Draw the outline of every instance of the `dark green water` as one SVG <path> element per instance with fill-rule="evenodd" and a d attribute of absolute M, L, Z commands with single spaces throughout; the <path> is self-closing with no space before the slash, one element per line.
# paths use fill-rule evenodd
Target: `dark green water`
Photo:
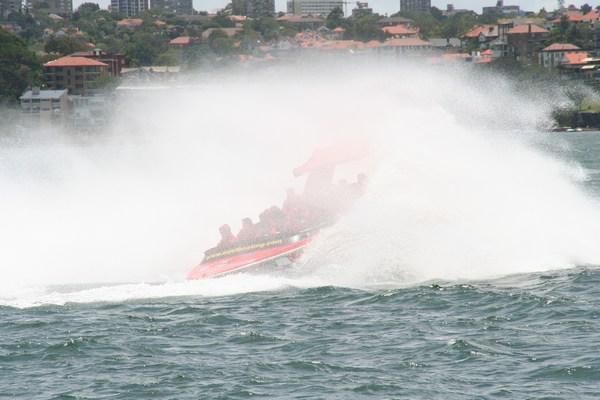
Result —
<path fill-rule="evenodd" d="M 217 296 L 184 295 L 159 284 L 154 294 L 124 301 L 79 287 L 48 288 L 49 297 L 39 297 L 39 307 L 14 298 L 0 307 L 0 399 L 183 399 L 302 398 L 352 399 L 371 398 L 442 399 L 597 399 L 600 395 L 600 270 L 590 266 L 510 276 L 492 280 L 464 282 L 430 282 L 406 288 L 362 290 L 334 287 L 303 288 L 283 286 L 273 290 Z M 592 193 L 600 193 L 600 134 L 575 134 L 561 137 L 571 145 L 568 156 L 575 158 L 588 170 L 588 180 L 581 184 Z M 110 288 L 114 292 L 132 290 L 127 285 Z"/>

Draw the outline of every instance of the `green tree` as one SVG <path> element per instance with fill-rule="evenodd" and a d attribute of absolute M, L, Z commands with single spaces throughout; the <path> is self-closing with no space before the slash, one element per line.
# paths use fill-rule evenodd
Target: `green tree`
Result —
<path fill-rule="evenodd" d="M 213 31 L 212 31 L 208 38 L 209 46 L 213 52 L 219 55 L 224 55 L 232 53 L 234 51 L 233 40 L 227 36 L 227 34 L 223 31 L 218 29 Z"/>
<path fill-rule="evenodd" d="M 375 40 L 379 40 L 383 39 L 384 34 L 378 24 L 379 16 L 373 15 L 367 15 L 356 19 L 352 25 L 352 35 L 355 39 L 363 41 Z"/>
<path fill-rule="evenodd" d="M 268 41 L 276 40 L 279 36 L 280 31 L 280 27 L 278 23 L 275 18 L 271 17 L 261 17 L 251 21 L 250 23 L 253 30 L 259 33 L 263 40 Z"/>
<path fill-rule="evenodd" d="M 586 3 L 582 5 L 580 9 L 583 14 L 585 14 L 589 13 L 592 9 L 592 7 L 588 4 Z"/>
<path fill-rule="evenodd" d="M 60 37 L 53 37 L 48 40 L 45 45 L 44 50 L 48 53 L 57 53 L 61 55 L 67 55 L 79 51 L 83 51 L 88 49 L 87 42 L 84 37 L 66 36 Z"/>
<path fill-rule="evenodd" d="M 0 28 L 0 99 L 4 102 L 11 102 L 16 101 L 26 88 L 31 85 L 39 82 L 40 77 L 41 65 L 35 54 L 28 49 L 24 41 L 16 36 Z"/>
<path fill-rule="evenodd" d="M 148 32 L 144 32 L 140 31 L 133 34 L 129 40 L 129 43 L 125 50 L 125 55 L 130 59 L 133 64 L 146 66 L 153 65 L 159 55 L 167 51 L 168 47 L 166 40 L 159 36 Z"/>
<path fill-rule="evenodd" d="M 327 28 L 332 29 L 336 28 L 336 27 L 344 25 L 344 15 L 343 11 L 340 7 L 336 7 L 329 13 L 326 19 L 326 24 Z"/>

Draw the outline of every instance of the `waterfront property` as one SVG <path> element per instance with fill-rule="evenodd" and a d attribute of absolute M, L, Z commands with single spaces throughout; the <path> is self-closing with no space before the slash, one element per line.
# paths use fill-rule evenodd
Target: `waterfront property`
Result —
<path fill-rule="evenodd" d="M 83 57 L 98 61 L 102 63 L 107 64 L 108 68 L 108 72 L 110 76 L 115 77 L 120 76 L 122 69 L 126 64 L 125 56 L 121 54 L 117 54 L 109 52 L 104 51 L 100 49 L 95 49 L 91 51 L 86 51 L 76 52 L 70 55 L 76 57 Z"/>
<path fill-rule="evenodd" d="M 578 53 L 583 52 L 579 47 L 569 43 L 555 43 L 543 49 L 540 53 L 540 64 L 547 68 L 553 68 L 557 67 L 564 61 L 567 54 Z"/>
<path fill-rule="evenodd" d="M 72 94 L 86 95 L 92 93 L 96 87 L 95 83 L 98 79 L 108 77 L 108 65 L 102 62 L 92 59 L 84 57 L 79 57 L 67 56 L 49 62 L 44 64 L 44 76 L 50 89 L 59 90 L 66 89 Z"/>
<path fill-rule="evenodd" d="M 38 122 L 43 124 L 60 123 L 64 122 L 70 109 L 70 102 L 67 89 L 57 90 L 40 90 L 40 88 L 34 88 L 25 92 L 20 98 L 20 102 L 22 110 L 26 117 L 28 122 Z"/>

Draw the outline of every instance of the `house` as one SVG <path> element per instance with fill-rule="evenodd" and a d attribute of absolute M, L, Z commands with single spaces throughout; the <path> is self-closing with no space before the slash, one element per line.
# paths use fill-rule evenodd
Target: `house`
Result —
<path fill-rule="evenodd" d="M 44 76 L 49 88 L 55 90 L 60 90 L 67 89 L 70 94 L 76 94 L 85 95 L 93 93 L 95 88 L 95 83 L 98 79 L 107 77 L 109 76 L 107 64 L 96 60 L 85 57 L 67 56 L 45 63 L 43 67 Z"/>
<path fill-rule="evenodd" d="M 286 23 L 295 27 L 301 30 L 306 30 L 308 29 L 315 30 L 324 25 L 325 23 L 324 19 L 318 16 L 290 15 L 288 14 L 277 18 L 277 21 L 281 23 L 281 22 Z"/>
<path fill-rule="evenodd" d="M 126 18 L 128 19 L 124 19 L 117 22 L 117 28 L 126 29 L 135 29 L 141 27 L 143 24 L 143 19 L 139 18 Z"/>
<path fill-rule="evenodd" d="M 72 53 L 71 56 L 78 57 L 83 57 L 95 60 L 108 65 L 108 72 L 110 76 L 115 77 L 119 77 L 122 69 L 126 64 L 125 56 L 121 54 L 118 54 L 104 51 L 100 49 L 95 49 L 90 51 L 84 51 Z"/>
<path fill-rule="evenodd" d="M 184 36 L 180 36 L 174 39 L 173 39 L 169 42 L 169 46 L 174 48 L 178 48 L 180 49 L 188 47 L 192 45 L 200 43 L 201 38 L 196 37 Z"/>
<path fill-rule="evenodd" d="M 518 25 L 514 27 L 507 32 L 507 38 L 510 54 L 519 61 L 525 63 L 537 63 L 539 59 L 539 54 L 544 47 L 544 44 L 550 35 L 549 31 L 535 24 L 529 24 L 525 25 Z"/>
<path fill-rule="evenodd" d="M 64 122 L 68 115 L 71 107 L 67 89 L 57 90 L 40 90 L 40 88 L 33 88 L 24 93 L 20 98 L 20 102 L 23 113 L 34 119 L 38 119 L 43 122 Z"/>
<path fill-rule="evenodd" d="M 483 24 L 485 25 L 479 25 L 475 27 L 466 33 L 462 37 L 463 47 L 472 47 L 486 49 L 490 47 L 490 43 L 495 40 L 499 37 L 498 25 Z"/>
<path fill-rule="evenodd" d="M 394 38 L 418 38 L 419 34 L 419 28 L 409 28 L 403 25 L 396 25 L 394 26 L 386 26 L 381 29 L 387 36 Z"/>
<path fill-rule="evenodd" d="M 539 56 L 540 58 L 539 62 L 543 67 L 550 68 L 554 68 L 559 66 L 564 60 L 566 54 L 577 53 L 583 52 L 579 47 L 572 44 L 566 43 L 555 43 L 549 46 L 548 46 L 541 51 Z"/>
<path fill-rule="evenodd" d="M 382 43 L 379 48 L 382 53 L 393 53 L 398 56 L 400 55 L 421 53 L 425 51 L 430 50 L 432 47 L 430 42 L 417 38 L 403 38 L 399 39 L 390 39 Z"/>

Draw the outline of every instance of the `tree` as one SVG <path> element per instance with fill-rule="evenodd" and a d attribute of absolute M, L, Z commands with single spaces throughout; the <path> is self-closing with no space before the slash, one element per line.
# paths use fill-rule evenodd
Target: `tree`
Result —
<path fill-rule="evenodd" d="M 445 17 L 440 9 L 434 6 L 432 6 L 430 10 L 431 14 L 436 20 L 441 21 L 445 19 Z"/>
<path fill-rule="evenodd" d="M 67 55 L 79 51 L 83 51 L 88 49 L 87 42 L 84 38 L 80 37 L 68 36 L 64 36 L 60 37 L 51 37 L 45 45 L 44 50 L 48 53 L 57 53 L 61 55 Z"/>
<path fill-rule="evenodd" d="M 0 28 L 0 99 L 11 102 L 16 101 L 27 87 L 39 81 L 41 66 L 39 61 L 34 53 L 27 49 L 25 42 L 16 36 Z"/>
<path fill-rule="evenodd" d="M 161 37 L 148 32 L 135 32 L 129 40 L 129 44 L 124 51 L 126 55 L 134 65 L 144 65 L 146 66 L 153 65 L 159 55 L 167 51 L 168 47 L 167 43 Z"/>
<path fill-rule="evenodd" d="M 589 13 L 592 9 L 592 7 L 588 4 L 586 3 L 582 5 L 580 9 L 583 14 L 585 14 Z"/>
<path fill-rule="evenodd" d="M 378 23 L 379 17 L 375 15 L 366 15 L 355 20 L 352 26 L 352 31 L 353 37 L 359 40 L 365 41 L 374 40 L 378 40 L 383 39 L 384 35 Z"/>
<path fill-rule="evenodd" d="M 251 27 L 254 31 L 258 32 L 265 41 L 269 41 L 277 39 L 279 36 L 279 24 L 274 18 L 270 17 L 261 17 L 251 21 Z"/>
<path fill-rule="evenodd" d="M 90 15 L 93 14 L 100 9 L 99 5 L 95 3 L 85 2 L 80 5 L 77 9 L 75 13 L 76 13 L 81 17 L 85 17 Z"/>
<path fill-rule="evenodd" d="M 234 48 L 232 39 L 228 37 L 226 33 L 221 30 L 217 29 L 212 31 L 208 38 L 209 46 L 214 53 L 221 55 L 225 55 L 233 52 Z"/>
<path fill-rule="evenodd" d="M 327 28 L 332 29 L 333 29 L 339 26 L 342 26 L 344 21 L 344 15 L 343 10 L 339 7 L 335 7 L 329 14 L 326 19 L 326 24 Z"/>

